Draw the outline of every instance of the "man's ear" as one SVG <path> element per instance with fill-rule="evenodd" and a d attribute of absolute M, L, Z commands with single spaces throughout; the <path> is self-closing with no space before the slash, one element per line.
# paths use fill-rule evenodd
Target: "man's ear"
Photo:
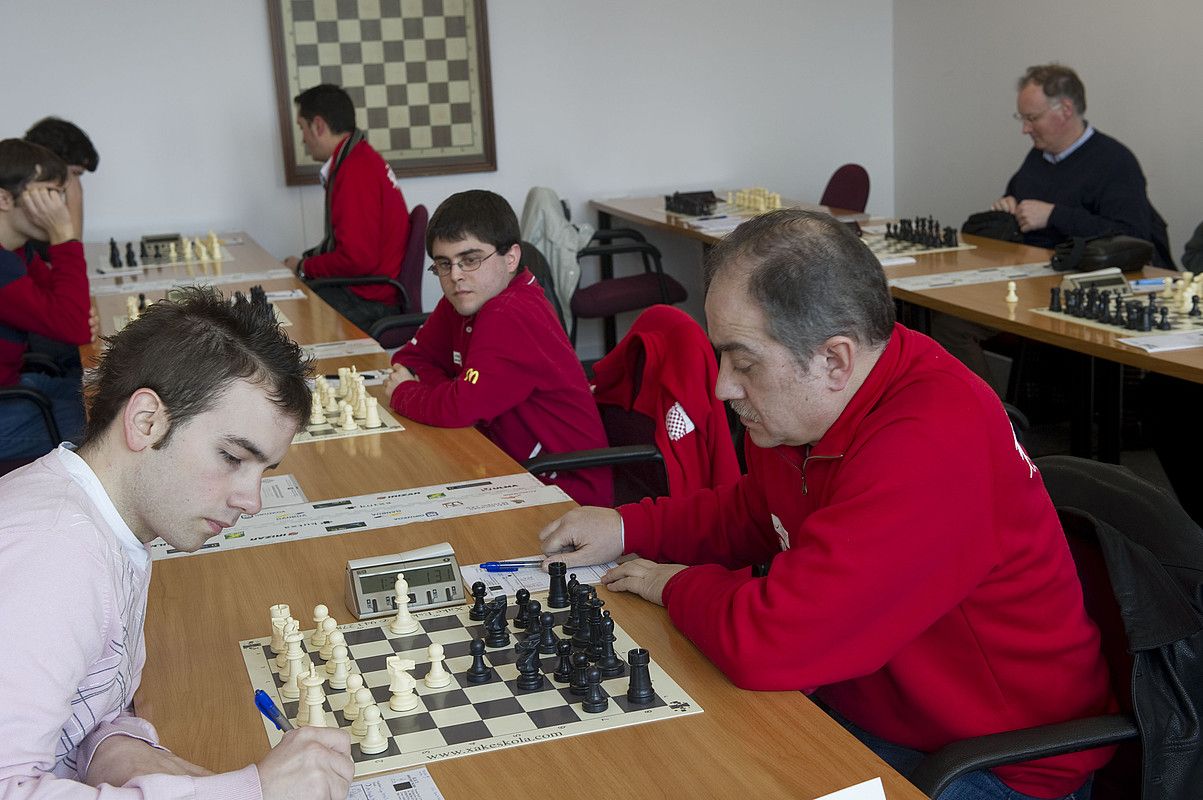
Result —
<path fill-rule="evenodd" d="M 854 340 L 845 336 L 834 336 L 827 340 L 820 349 L 820 354 L 823 358 L 822 367 L 823 376 L 832 391 L 841 391 L 845 388 L 852 377 L 856 360 L 859 354 L 859 348 Z"/>
<path fill-rule="evenodd" d="M 15 198 L 8 190 L 0 189 L 0 211 L 7 212 L 12 210 L 15 206 Z"/>
<path fill-rule="evenodd" d="M 122 415 L 123 432 L 127 448 L 133 452 L 140 452 L 160 441 L 166 434 L 170 423 L 166 407 L 156 392 L 147 388 L 140 388 L 132 394 L 127 402 Z"/>
<path fill-rule="evenodd" d="M 516 272 L 520 265 L 521 261 L 521 246 L 518 244 L 513 244 L 510 249 L 503 254 L 503 259 L 506 265 L 507 271 L 512 274 Z"/>

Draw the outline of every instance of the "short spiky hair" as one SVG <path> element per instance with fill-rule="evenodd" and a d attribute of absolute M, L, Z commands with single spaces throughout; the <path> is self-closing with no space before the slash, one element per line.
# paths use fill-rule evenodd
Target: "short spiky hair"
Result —
<path fill-rule="evenodd" d="M 1080 116 L 1086 112 L 1086 97 L 1083 83 L 1073 69 L 1056 63 L 1030 66 L 1018 82 L 1017 88 L 1020 92 L 1028 83 L 1040 86 L 1045 96 L 1051 99 L 1062 98 L 1070 100 L 1076 112 Z"/>
<path fill-rule="evenodd" d="M 791 209 L 768 212 L 743 223 L 709 252 L 706 264 L 707 290 L 716 279 L 730 272 L 744 276 L 748 294 L 764 313 L 770 336 L 790 349 L 799 363 L 805 364 L 829 337 L 843 335 L 870 349 L 885 345 L 892 334 L 895 317 L 894 307 L 880 261 L 850 229 L 827 214 Z"/>
<path fill-rule="evenodd" d="M 227 384 L 241 379 L 263 386 L 279 408 L 302 425 L 310 409 L 310 392 L 305 381 L 310 366 L 299 346 L 284 335 L 269 303 L 249 301 L 239 293 L 232 302 L 211 288 L 188 287 L 173 291 L 173 299 L 151 304 L 139 317 L 113 336 L 105 338 L 108 346 L 84 389 L 89 412 L 82 448 L 100 439 L 135 391 L 146 387 L 157 393 L 167 409 L 170 423 L 167 433 L 154 447 L 162 448 L 181 424 L 213 407 Z"/>
<path fill-rule="evenodd" d="M 25 140 L 43 146 L 56 154 L 69 166 L 79 166 L 89 172 L 95 172 L 99 162 L 99 156 L 92 142 L 85 132 L 71 122 L 55 117 L 46 117 L 33 125 L 25 134 Z"/>

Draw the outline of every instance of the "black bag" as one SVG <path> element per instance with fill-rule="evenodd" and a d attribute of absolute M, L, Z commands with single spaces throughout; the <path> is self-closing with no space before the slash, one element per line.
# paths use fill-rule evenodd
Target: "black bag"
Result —
<path fill-rule="evenodd" d="M 1050 264 L 1053 269 L 1061 271 L 1087 271 L 1115 267 L 1122 270 L 1137 269 L 1152 263 L 1153 245 L 1149 242 L 1125 235 L 1086 237 L 1074 237 L 1056 246 Z"/>
<path fill-rule="evenodd" d="M 1014 215 L 1005 211 L 987 211 L 972 214 L 962 225 L 962 233 L 1010 242 L 1022 242 L 1022 236 Z"/>

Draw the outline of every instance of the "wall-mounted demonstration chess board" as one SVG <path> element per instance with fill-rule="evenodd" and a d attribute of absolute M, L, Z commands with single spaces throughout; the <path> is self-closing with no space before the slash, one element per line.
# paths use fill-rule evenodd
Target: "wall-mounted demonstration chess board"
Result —
<path fill-rule="evenodd" d="M 527 632 L 513 628 L 511 645 L 487 648 L 484 659 L 494 674 L 484 683 L 470 683 L 465 676 L 474 659 L 469 650 L 472 640 L 485 637 L 484 623 L 470 620 L 468 605 L 411 613 L 422 628 L 412 635 L 394 635 L 387 628 L 391 618 L 361 621 L 337 626 L 345 641 L 353 673 L 359 674 L 381 712 L 388 748 L 375 755 L 364 754 L 360 746 L 364 736 L 353 736 L 352 754 L 356 764 L 356 777 L 476 753 L 699 713 L 703 709 L 653 661 L 648 666 L 653 694 L 649 703 L 636 704 L 627 700 L 630 667 L 622 675 L 602 680 L 601 687 L 609 698 L 604 711 L 584 712 L 581 697 L 571 692 L 569 685 L 552 678 L 558 662 L 556 655 L 541 655 L 542 688 L 531 690 L 518 689 L 515 644 L 524 640 Z M 286 701 L 280 692 L 283 682 L 269 636 L 239 643 L 253 689 L 263 689 L 294 723 L 300 710 L 299 700 Z M 390 709 L 390 675 L 385 666 L 390 655 L 415 661 L 418 702 L 416 709 L 399 713 Z M 348 701 L 347 692 L 327 686 L 322 708 L 327 726 L 349 728 L 353 723 L 342 714 Z M 440 689 L 428 689 L 422 681 L 430 666 L 427 648 L 434 643 L 442 645 L 451 683 Z M 639 646 L 617 625 L 613 626 L 614 650 L 626 661 L 629 651 Z M 323 670 L 327 662 L 311 644 L 312 631 L 304 631 L 305 660 Z M 265 731 L 274 746 L 283 736 L 266 718 Z M 561 627 L 569 612 L 555 611 L 555 632 L 567 640 Z M 506 616 L 512 621 L 518 610 L 511 605 Z"/>

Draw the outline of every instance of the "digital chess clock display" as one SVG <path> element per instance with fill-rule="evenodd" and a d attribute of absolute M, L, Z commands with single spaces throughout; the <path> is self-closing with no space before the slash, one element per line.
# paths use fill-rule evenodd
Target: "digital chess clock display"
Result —
<path fill-rule="evenodd" d="M 353 560 L 348 562 L 346 577 L 346 602 L 349 609 L 360 619 L 385 616 L 396 612 L 399 599 L 395 595 L 396 577 L 402 575 L 408 585 L 408 602 L 410 611 L 414 611 L 462 603 L 464 599 L 461 574 L 450 544 L 443 543 L 402 553 Z"/>

